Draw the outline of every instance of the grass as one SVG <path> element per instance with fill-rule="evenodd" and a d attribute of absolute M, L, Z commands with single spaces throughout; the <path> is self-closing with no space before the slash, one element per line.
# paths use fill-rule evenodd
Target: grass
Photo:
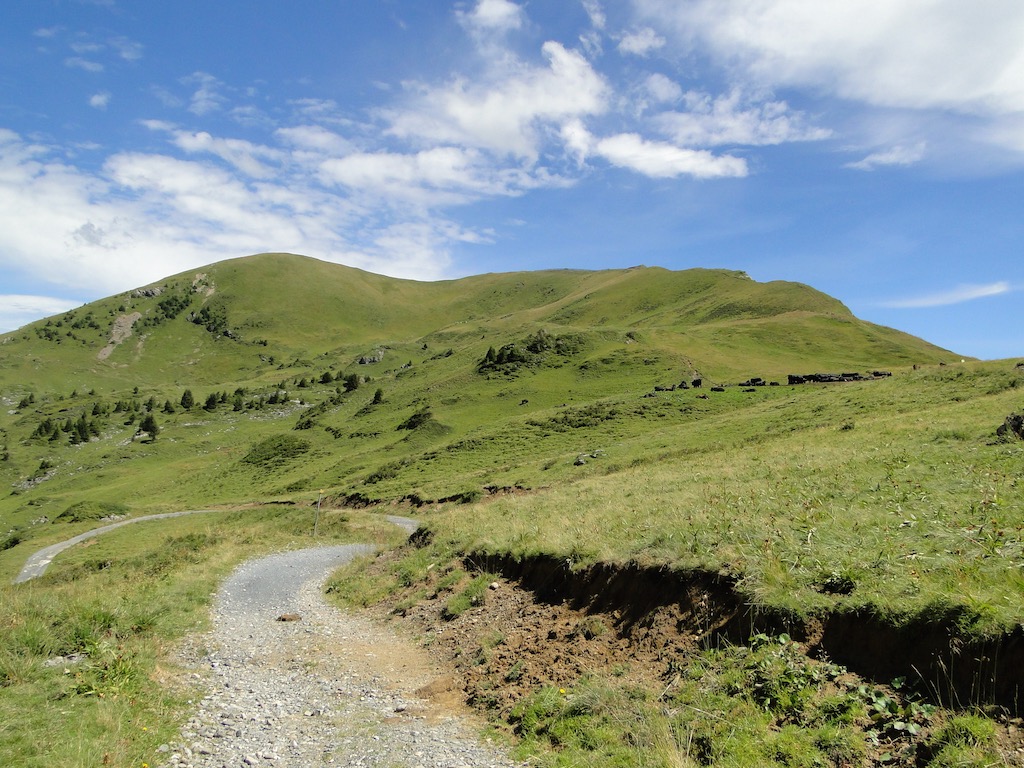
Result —
<path fill-rule="evenodd" d="M 394 280 L 297 257 L 265 254 L 166 279 L 158 295 L 122 294 L 0 337 L 0 555 L 0 577 L 9 582 L 32 551 L 94 527 L 99 517 L 217 507 L 213 515 L 127 527 L 61 555 L 45 578 L 24 588 L 0 587 L 11 620 L 0 701 L 0 760 L 33 766 L 57 754 L 43 735 L 48 720 L 68 720 L 58 742 L 73 764 L 101 764 L 109 741 L 112 765 L 133 765 L 171 726 L 183 698 L 162 684 L 165 647 L 201 621 L 208 595 L 231 564 L 253 553 L 306 541 L 311 503 L 412 501 L 441 546 L 399 566 L 390 584 L 339 576 L 331 588 L 366 604 L 423 579 L 424 568 L 445 569 L 453 604 L 469 580 L 451 565 L 459 553 L 545 554 L 576 564 L 635 562 L 729 574 L 750 602 L 800 614 L 866 609 L 898 623 L 923 615 L 956 613 L 964 635 L 997 634 L 1024 623 L 1021 469 L 1024 443 L 995 440 L 995 428 L 1021 407 L 1024 374 L 1009 361 L 969 362 L 904 334 L 858 321 L 840 303 L 803 285 L 755 282 L 740 273 L 712 270 L 557 271 L 485 276 L 431 284 Z M 640 738 L 667 765 L 690 765 L 702 741 L 671 719 L 656 719 Z M 844 740 L 824 723 L 814 751 L 785 723 L 772 738 L 777 755 L 845 754 Z M 892 369 L 892 378 L 837 385 L 785 386 L 786 373 Z M 602 734 L 619 706 L 626 722 L 661 704 L 613 691 L 611 701 L 583 714 Z M 91 639 L 80 680 L 42 662 L 71 644 L 74 626 Z M 488 347 L 533 345 L 529 364 L 480 368 Z M 141 316 L 131 336 L 100 360 L 113 325 L 135 311 Z M 327 529 L 362 536 L 359 512 L 327 513 Z M 148 414 L 159 421 L 156 441 L 137 439 L 139 423 Z M 735 384 L 755 374 L 784 384 L 747 391 Z M 957 742 L 950 731 L 948 759 L 989 747 Z M 737 734 L 759 721 L 744 703 L 735 714 Z M 83 422 L 89 439 L 71 444 L 71 430 Z M 701 391 L 676 387 L 699 376 L 706 381 Z M 196 396 L 191 410 L 179 406 L 185 388 Z M 236 505 L 277 503 L 235 513 Z"/>
<path fill-rule="evenodd" d="M 537 495 L 507 496 L 468 510 L 452 506 L 430 513 L 430 525 L 467 552 L 567 556 L 580 566 L 601 562 L 666 563 L 680 570 L 697 569 L 735 574 L 751 600 L 808 614 L 819 610 L 865 606 L 897 618 L 913 616 L 950 600 L 966 607 L 972 632 L 999 632 L 1022 622 L 1021 605 L 1024 509 L 1017 489 L 1024 446 L 1017 442 L 996 442 L 992 426 L 1017 403 L 1014 389 L 988 394 L 992 383 L 981 379 L 982 392 L 959 390 L 965 400 L 941 402 L 932 386 L 951 387 L 951 381 L 920 378 L 917 382 L 895 381 L 849 389 L 784 395 L 740 410 L 722 411 L 693 422 L 668 423 L 653 434 L 625 436 L 576 480 Z M 894 418 L 893 407 L 873 410 L 878 402 L 897 396 L 896 387 L 913 389 L 916 399 Z M 622 470 L 598 475 L 601 463 L 621 465 Z"/>
<path fill-rule="evenodd" d="M 168 654 L 180 637 L 205 629 L 209 602 L 218 582 L 243 560 L 262 553 L 312 544 L 310 510 L 264 506 L 134 525 L 149 528 L 141 535 L 130 527 L 114 531 L 60 555 L 43 577 L 23 585 L 0 585 L 0 594 L 5 610 L 0 625 L 0 765 L 137 766 L 154 758 L 156 746 L 175 739 L 194 693 Z M 316 542 L 352 540 L 394 542 L 393 526 L 366 514 L 331 510 L 321 515 Z"/>

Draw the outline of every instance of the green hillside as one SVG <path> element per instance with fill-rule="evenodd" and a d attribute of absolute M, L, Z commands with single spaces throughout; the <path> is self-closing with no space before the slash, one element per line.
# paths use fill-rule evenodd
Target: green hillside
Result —
<path fill-rule="evenodd" d="M 1022 441 L 995 435 L 1007 416 L 1023 408 L 1024 370 L 1009 361 L 973 362 L 904 333 L 861 321 L 839 302 L 805 285 L 758 282 L 731 270 L 645 268 L 493 274 L 433 283 L 392 279 L 295 255 L 267 254 L 204 266 L 0 336 L 0 577 L 10 582 L 32 551 L 97 526 L 100 518 L 199 508 L 228 509 L 223 522 L 168 523 L 162 535 L 111 534 L 110 543 L 61 555 L 38 585 L 1 588 L 16 608 L 7 619 L 13 646 L 0 648 L 0 719 L 26 708 L 12 695 L 49 703 L 47 690 L 64 690 L 41 664 L 59 643 L 39 639 L 83 610 L 99 611 L 86 595 L 114 594 L 123 608 L 100 633 L 162 638 L 177 638 L 201 615 L 214 580 L 249 552 L 310 543 L 307 512 L 322 494 L 338 538 L 374 528 L 372 511 L 398 508 L 418 517 L 431 534 L 389 575 L 371 577 L 376 593 L 421 601 L 439 572 L 458 574 L 466 561 L 486 563 L 515 579 L 557 563 L 563 580 L 584 582 L 603 570 L 715 582 L 757 627 L 818 637 L 821 653 L 842 655 L 865 674 L 879 674 L 847 630 L 867 626 L 894 649 L 894 666 L 935 671 L 953 648 L 964 671 L 927 691 L 932 701 L 954 695 L 1013 711 L 1022 681 L 1009 652 L 1022 628 Z M 925 660 L 908 643 L 917 636 L 940 637 L 943 652 Z M 842 374 L 844 381 L 791 383 L 790 375 Z M 833 764 L 811 758 L 758 764 Z M 721 642 L 738 640 L 723 624 Z M 992 668 L 974 662 L 999 657 Z"/>
<path fill-rule="evenodd" d="M 140 511 L 190 504 L 228 503 L 328 487 L 336 494 L 378 498 L 474 496 L 487 486 L 541 483 L 536 464 L 555 463 L 598 442 L 635 439 L 648 433 L 649 418 L 678 420 L 677 409 L 638 396 L 702 378 L 706 385 L 735 383 L 753 376 L 785 381 L 787 372 L 859 371 L 958 358 L 918 339 L 858 320 L 840 303 L 803 285 L 780 283 L 760 284 L 735 271 L 642 269 L 596 272 L 556 271 L 481 276 L 434 284 L 392 279 L 299 256 L 268 254 L 211 265 L 36 323 L 3 337 L 0 347 L 0 395 L 8 407 L 0 420 L 7 455 L 0 476 L 16 492 L 0 502 L 16 527 L 41 514 L 51 517 L 81 497 L 116 495 Z M 256 468 L 242 461 L 256 444 L 284 433 L 303 441 L 303 459 Z M 590 413 L 617 413 L 579 442 L 557 424 L 603 420 Z M 154 415 L 162 433 L 154 443 L 134 439 L 144 415 Z M 70 429 L 80 417 L 92 432 L 71 444 Z M 785 390 L 763 390 L 758 399 L 778 400 Z M 186 388 L 197 402 L 191 410 L 180 407 Z M 141 470 L 147 477 L 145 494 L 134 491 Z M 497 464 L 481 444 L 501 451 Z M 700 408 L 714 413 L 719 406 L 710 401 Z M 498 360 L 482 366 L 490 349 Z"/>

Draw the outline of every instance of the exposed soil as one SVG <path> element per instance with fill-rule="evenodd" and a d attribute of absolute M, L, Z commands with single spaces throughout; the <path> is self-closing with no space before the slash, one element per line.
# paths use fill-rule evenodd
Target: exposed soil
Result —
<path fill-rule="evenodd" d="M 143 316 L 138 311 L 127 315 L 121 315 L 116 318 L 113 325 L 108 343 L 97 355 L 97 359 L 102 361 L 107 359 L 119 345 L 132 336 L 133 326 Z"/>
<path fill-rule="evenodd" d="M 1000 735 L 1007 765 L 1024 765 L 1024 732 L 1015 701 L 1004 698 L 1019 688 L 1024 664 L 1020 664 L 1021 638 L 1009 637 L 997 648 L 951 647 L 948 626 L 912 627 L 896 630 L 866 616 L 831 617 L 823 621 L 797 623 L 767 612 L 755 612 L 737 595 L 728 579 L 712 574 L 681 575 L 664 569 L 604 566 L 574 573 L 563 561 L 541 558 L 523 562 L 499 558 L 476 558 L 466 566 L 498 575 L 480 602 L 454 619 L 445 618 L 444 606 L 453 593 L 438 588 L 440 573 L 377 606 L 380 618 L 400 616 L 406 629 L 418 635 L 438 663 L 453 669 L 469 703 L 505 718 L 520 698 L 542 686 L 571 687 L 585 674 L 611 674 L 654 691 L 671 685 L 672 672 L 709 641 L 747 642 L 754 632 L 785 633 L 802 642 L 809 656 L 821 655 L 844 665 L 862 677 L 884 685 L 911 665 L 917 670 L 932 668 L 953 657 L 964 670 L 972 658 L 983 666 L 997 663 L 1013 682 L 987 686 L 986 699 L 1001 698 Z M 946 669 L 945 690 L 955 696 L 956 672 Z M 401 553 L 381 554 L 376 567 L 383 569 Z M 959 675 L 973 680 L 975 698 L 979 689 L 977 664 L 973 672 Z M 1006 664 L 995 657 L 1006 654 Z"/>

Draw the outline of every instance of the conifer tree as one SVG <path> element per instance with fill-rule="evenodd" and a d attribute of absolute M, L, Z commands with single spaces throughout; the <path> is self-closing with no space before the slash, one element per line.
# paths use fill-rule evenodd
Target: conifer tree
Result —
<path fill-rule="evenodd" d="M 155 417 L 151 412 L 142 419 L 136 434 L 147 433 L 151 442 L 155 440 L 159 431 L 159 428 Z"/>

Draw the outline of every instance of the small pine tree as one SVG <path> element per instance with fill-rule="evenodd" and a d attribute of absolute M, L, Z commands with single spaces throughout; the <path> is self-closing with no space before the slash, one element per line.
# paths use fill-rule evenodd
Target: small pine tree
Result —
<path fill-rule="evenodd" d="M 215 411 L 218 404 L 219 397 L 217 393 L 211 393 L 207 398 L 204 405 L 204 410 L 211 411 Z"/>
<path fill-rule="evenodd" d="M 351 392 L 355 390 L 359 387 L 359 375 L 354 373 L 344 377 L 344 387 L 346 392 Z"/>
<path fill-rule="evenodd" d="M 164 413 L 171 414 L 175 413 L 175 409 L 173 405 L 169 399 L 166 400 L 162 409 Z"/>
<path fill-rule="evenodd" d="M 151 442 L 155 440 L 159 431 L 159 427 L 155 417 L 151 412 L 144 417 L 140 423 L 136 434 L 140 434 L 145 433 L 149 435 L 149 439 Z"/>
<path fill-rule="evenodd" d="M 183 409 L 188 410 L 194 406 L 195 402 L 193 394 L 190 389 L 186 389 L 181 396 L 180 404 Z"/>
<path fill-rule="evenodd" d="M 382 389 L 378 388 L 375 392 L 372 402 L 373 406 L 382 403 L 384 398 L 383 396 L 384 394 Z"/>

